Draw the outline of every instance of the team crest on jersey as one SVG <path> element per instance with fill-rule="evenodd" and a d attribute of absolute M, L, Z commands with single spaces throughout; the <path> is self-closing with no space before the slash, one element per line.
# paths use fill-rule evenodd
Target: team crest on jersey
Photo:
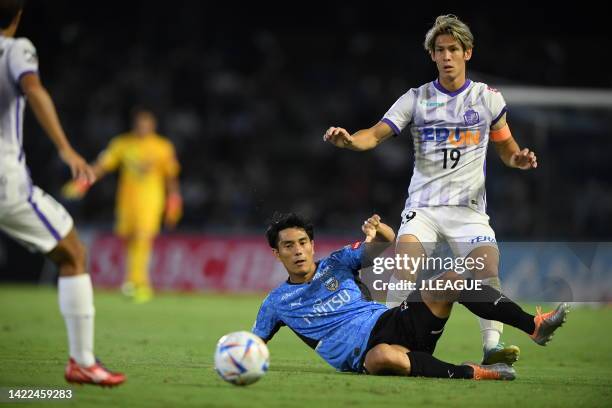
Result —
<path fill-rule="evenodd" d="M 333 291 L 337 290 L 339 286 L 339 282 L 336 278 L 332 276 L 325 281 L 325 286 L 328 290 Z"/>
<path fill-rule="evenodd" d="M 477 111 L 471 109 L 467 111 L 466 111 L 464 115 L 463 114 L 464 121 L 466 126 L 470 126 L 475 125 L 479 122 L 479 115 Z"/>
<path fill-rule="evenodd" d="M 24 53 L 25 59 L 27 62 L 32 64 L 37 63 L 38 60 L 36 52 L 31 50 L 24 50 Z"/>

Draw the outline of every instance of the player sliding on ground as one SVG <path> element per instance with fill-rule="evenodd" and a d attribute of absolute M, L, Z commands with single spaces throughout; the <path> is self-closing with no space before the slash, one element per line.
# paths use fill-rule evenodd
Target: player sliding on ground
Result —
<path fill-rule="evenodd" d="M 546 345 L 554 331 L 563 324 L 569 309 L 566 303 L 560 304 L 554 311 L 534 316 L 525 312 L 515 303 L 491 286 L 483 285 L 480 291 L 465 290 L 441 293 L 415 290 L 398 306 L 390 309 L 372 300 L 368 289 L 359 279 L 359 271 L 373 254 L 366 255 L 366 242 L 391 243 L 395 237 L 394 231 L 375 215 L 364 222 L 362 229 L 366 236 L 365 241 L 345 247 L 318 261 L 314 261 L 314 235 L 312 225 L 296 214 L 276 215 L 265 234 L 274 254 L 283 264 L 289 275 L 288 280 L 270 292 L 261 306 L 252 331 L 268 343 L 281 326 L 287 325 L 308 345 L 332 366 L 341 371 L 363 372 L 378 375 L 397 375 L 448 378 L 510 380 L 515 378 L 515 369 L 504 363 L 485 365 L 470 363 L 456 365 L 438 360 L 433 355 L 437 341 L 442 334 L 454 302 L 461 303 L 473 313 L 485 319 L 495 319 L 522 330 L 540 345 Z M 447 274 L 446 278 L 458 279 L 457 273 Z"/>

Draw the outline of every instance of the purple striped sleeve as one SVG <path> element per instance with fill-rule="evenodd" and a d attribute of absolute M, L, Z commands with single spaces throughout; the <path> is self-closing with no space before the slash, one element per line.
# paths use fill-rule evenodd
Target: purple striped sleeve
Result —
<path fill-rule="evenodd" d="M 28 74 L 34 74 L 38 75 L 38 71 L 36 70 L 25 70 L 18 75 L 17 79 L 17 83 L 19 83 L 22 77 Z"/>
<path fill-rule="evenodd" d="M 396 136 L 400 134 L 401 132 L 401 131 L 391 120 L 387 118 L 384 118 L 380 120 L 390 126 Z"/>
<path fill-rule="evenodd" d="M 507 106 L 504 106 L 501 111 L 495 119 L 491 122 L 491 126 L 494 126 L 501 118 L 507 111 Z"/>

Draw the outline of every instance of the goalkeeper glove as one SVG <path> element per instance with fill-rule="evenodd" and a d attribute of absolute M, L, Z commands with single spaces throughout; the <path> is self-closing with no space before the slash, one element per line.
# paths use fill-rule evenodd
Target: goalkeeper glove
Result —
<path fill-rule="evenodd" d="M 166 200 L 165 215 L 165 223 L 166 227 L 170 228 L 174 228 L 180 219 L 182 215 L 182 207 L 183 207 L 181 194 L 177 193 L 172 193 L 168 195 Z"/>

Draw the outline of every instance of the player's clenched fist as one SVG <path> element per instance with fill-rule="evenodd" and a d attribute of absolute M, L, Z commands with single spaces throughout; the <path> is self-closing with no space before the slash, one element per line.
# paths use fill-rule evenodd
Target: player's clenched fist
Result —
<path fill-rule="evenodd" d="M 338 147 L 343 148 L 348 146 L 353 143 L 353 138 L 348 131 L 343 128 L 339 127 L 331 127 L 324 133 L 323 140 L 329 142 Z"/>
<path fill-rule="evenodd" d="M 381 223 L 381 219 L 379 215 L 375 214 L 371 216 L 371 217 L 364 221 L 364 223 L 362 226 L 362 230 L 366 237 L 365 242 L 371 242 L 375 238 L 378 228 Z"/>

